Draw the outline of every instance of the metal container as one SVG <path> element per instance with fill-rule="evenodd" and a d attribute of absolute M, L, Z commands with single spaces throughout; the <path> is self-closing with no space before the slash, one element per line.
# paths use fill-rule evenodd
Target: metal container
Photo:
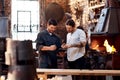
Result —
<path fill-rule="evenodd" d="M 0 17 L 0 37 L 4 38 L 2 37 L 6 38 L 4 37 L 9 37 L 8 34 L 8 18 L 6 17 Z"/>
<path fill-rule="evenodd" d="M 48 7 L 47 5 L 45 12 L 47 22 L 50 18 L 53 18 L 57 20 L 58 22 L 62 20 L 64 16 L 64 10 L 62 6 L 55 2 L 51 2 L 53 3 L 48 4 Z"/>
<path fill-rule="evenodd" d="M 28 40 L 23 41 L 19 41 L 15 40 L 7 39 L 7 50 L 5 54 L 6 58 L 6 64 L 9 65 L 8 78 L 8 80 L 33 80 L 37 79 L 36 74 L 35 61 L 34 63 L 35 59 L 35 58 L 33 54 L 32 43 L 32 41 Z"/>
<path fill-rule="evenodd" d="M 120 64 L 119 66 L 120 62 L 120 54 L 118 53 L 116 53 L 112 55 L 112 65 L 113 69 L 115 69 L 120 70 Z"/>

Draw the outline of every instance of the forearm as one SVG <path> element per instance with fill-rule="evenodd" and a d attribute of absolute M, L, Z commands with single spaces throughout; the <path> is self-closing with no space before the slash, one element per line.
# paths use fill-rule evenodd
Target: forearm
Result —
<path fill-rule="evenodd" d="M 75 47 L 84 47 L 86 44 L 86 42 L 80 42 L 80 43 L 68 44 L 63 44 L 61 47 L 65 49 Z"/>
<path fill-rule="evenodd" d="M 48 46 L 44 46 L 40 47 L 41 52 L 42 51 L 46 51 L 50 50 L 50 47 Z"/>
<path fill-rule="evenodd" d="M 42 51 L 53 51 L 57 49 L 57 46 L 55 45 L 52 45 L 48 46 L 41 46 L 40 49 Z"/>
<path fill-rule="evenodd" d="M 79 43 L 71 44 L 70 47 L 84 47 L 86 44 L 86 42 L 81 42 Z"/>

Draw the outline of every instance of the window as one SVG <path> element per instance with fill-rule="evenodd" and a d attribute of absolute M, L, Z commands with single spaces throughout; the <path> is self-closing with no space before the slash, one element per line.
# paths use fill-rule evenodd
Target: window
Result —
<path fill-rule="evenodd" d="M 11 9 L 12 7 L 11 11 L 12 9 L 11 18 L 12 23 L 11 21 L 11 23 L 12 39 L 15 40 L 32 40 L 34 42 L 36 38 L 39 31 L 39 1 L 37 0 L 12 0 L 12 5 Z"/>

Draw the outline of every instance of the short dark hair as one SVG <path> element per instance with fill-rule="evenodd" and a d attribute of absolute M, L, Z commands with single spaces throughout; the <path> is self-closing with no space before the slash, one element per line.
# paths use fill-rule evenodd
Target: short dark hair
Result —
<path fill-rule="evenodd" d="M 74 20 L 70 19 L 68 19 L 65 24 L 70 26 L 75 27 L 75 23 Z"/>
<path fill-rule="evenodd" d="M 51 25 L 57 26 L 57 24 L 58 24 L 56 20 L 52 18 L 51 17 L 48 21 L 48 24 Z"/>

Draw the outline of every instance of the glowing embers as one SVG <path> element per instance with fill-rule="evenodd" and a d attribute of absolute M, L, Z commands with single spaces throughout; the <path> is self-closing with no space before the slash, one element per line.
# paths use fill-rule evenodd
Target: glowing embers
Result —
<path fill-rule="evenodd" d="M 99 46 L 100 45 L 97 45 L 92 49 L 97 50 L 98 50 Z"/>
<path fill-rule="evenodd" d="M 93 40 L 90 47 L 91 47 L 91 49 L 99 51 L 101 51 L 100 48 L 99 42 L 97 40 Z"/>
<path fill-rule="evenodd" d="M 113 54 L 115 51 L 116 53 L 116 50 L 113 45 L 111 47 L 109 44 L 107 40 L 104 41 L 104 45 L 105 47 L 107 52 Z"/>

